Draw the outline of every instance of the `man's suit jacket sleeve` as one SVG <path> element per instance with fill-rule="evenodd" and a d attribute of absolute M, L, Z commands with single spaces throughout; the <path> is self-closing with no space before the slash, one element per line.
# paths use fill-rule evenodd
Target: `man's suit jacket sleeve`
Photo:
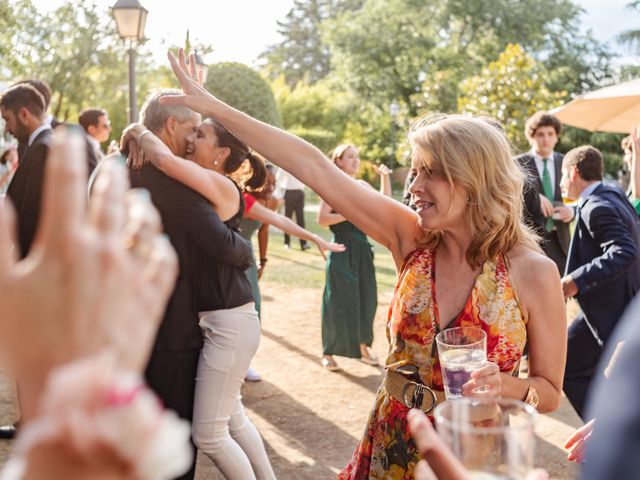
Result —
<path fill-rule="evenodd" d="M 18 215 L 20 219 L 20 234 L 22 255 L 26 256 L 31 247 L 33 240 L 35 236 L 40 215 L 46 159 L 48 154 L 48 146 L 45 142 L 33 146 L 30 154 L 29 169 L 25 184 L 24 192 Z"/>
<path fill-rule="evenodd" d="M 640 376 L 637 371 L 640 360 L 640 297 L 636 297 L 627 310 L 623 318 L 614 332 L 614 336 L 603 354 L 590 394 L 587 414 L 589 418 L 596 418 L 595 428 L 592 436 L 587 443 L 588 468 L 583 468 L 582 480 L 623 479 L 636 479 L 640 470 L 640 436 L 637 431 L 640 426 L 640 404 L 637 400 L 640 396 Z M 620 341 L 625 342 L 607 379 L 603 373 L 615 349 Z"/>
<path fill-rule="evenodd" d="M 152 174 L 155 185 L 160 187 L 162 194 L 152 195 L 154 201 L 162 213 L 180 223 L 203 251 L 222 263 L 245 269 L 251 265 L 253 255 L 250 243 L 236 232 L 225 225 L 216 213 L 212 204 L 199 194 L 193 190 L 159 172 L 153 166 L 146 166 L 145 169 L 152 169 L 156 171 L 146 173 Z"/>
<path fill-rule="evenodd" d="M 576 269 L 570 273 L 581 294 L 610 282 L 623 273 L 631 266 L 638 256 L 638 247 L 635 243 L 632 234 L 628 230 L 625 223 L 616 208 L 605 205 L 598 205 L 593 208 L 588 216 L 587 229 L 593 240 L 603 250 L 602 254 Z"/>

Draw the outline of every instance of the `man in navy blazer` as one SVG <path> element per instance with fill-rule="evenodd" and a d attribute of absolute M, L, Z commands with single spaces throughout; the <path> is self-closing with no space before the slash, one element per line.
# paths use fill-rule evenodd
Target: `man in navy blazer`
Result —
<path fill-rule="evenodd" d="M 569 328 L 567 362 L 565 372 L 564 391 L 577 412 L 582 418 L 587 389 L 596 371 L 597 364 L 616 324 L 640 287 L 640 220 L 623 192 L 616 187 L 607 186 L 602 183 L 604 164 L 602 154 L 592 146 L 584 146 L 569 151 L 563 160 L 561 186 L 565 198 L 578 201 L 577 222 L 574 234 L 570 244 L 566 270 L 562 282 L 565 298 L 575 297 L 581 308 L 580 314 Z"/>

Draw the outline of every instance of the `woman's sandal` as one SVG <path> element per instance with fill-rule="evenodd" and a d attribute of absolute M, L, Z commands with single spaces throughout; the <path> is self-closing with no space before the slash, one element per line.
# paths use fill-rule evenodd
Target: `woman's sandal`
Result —
<path fill-rule="evenodd" d="M 333 360 L 330 360 L 325 357 L 321 357 L 321 365 L 326 369 L 333 372 L 341 370 L 337 363 Z"/>
<path fill-rule="evenodd" d="M 360 361 L 361 361 L 366 364 L 373 366 L 379 366 L 380 364 L 378 358 L 372 353 L 370 348 L 366 348 L 367 355 L 362 355 L 362 351 L 361 354 Z"/>

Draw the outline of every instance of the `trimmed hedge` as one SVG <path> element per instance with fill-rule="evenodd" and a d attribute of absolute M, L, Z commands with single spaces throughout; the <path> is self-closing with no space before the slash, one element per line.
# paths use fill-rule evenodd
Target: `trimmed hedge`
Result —
<path fill-rule="evenodd" d="M 323 152 L 328 155 L 337 144 L 336 133 L 322 129 L 310 129 L 299 127 L 289 129 L 289 132 L 307 141 L 315 146 Z"/>
<path fill-rule="evenodd" d="M 258 72 L 243 64 L 236 62 L 220 62 L 209 67 L 205 88 L 221 100 L 249 115 L 272 125 L 282 126 L 282 119 L 269 83 L 262 78 Z"/>

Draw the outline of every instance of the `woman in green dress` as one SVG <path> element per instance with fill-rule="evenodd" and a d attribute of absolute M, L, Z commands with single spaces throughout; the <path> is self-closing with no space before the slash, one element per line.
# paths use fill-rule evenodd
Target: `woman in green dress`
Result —
<path fill-rule="evenodd" d="M 360 358 L 363 362 L 373 365 L 378 365 L 378 360 L 372 353 L 370 348 L 373 340 L 373 323 L 377 306 L 377 290 L 372 247 L 369 243 L 366 235 L 341 215 L 337 213 L 326 203 L 322 200 L 317 219 L 319 224 L 330 228 L 334 235 L 334 242 L 344 244 L 347 248 L 346 252 L 330 254 L 326 265 L 326 280 L 322 308 L 322 332 L 323 350 L 322 365 L 332 372 L 340 369 L 333 356 L 337 355 L 353 358 Z M 358 149 L 352 145 L 339 145 L 332 153 L 332 159 L 335 165 L 348 175 L 355 177 L 359 169 L 360 162 Z M 391 196 L 390 171 L 386 166 L 382 165 L 376 169 L 381 178 L 380 192 L 387 196 Z M 363 179 L 359 181 L 371 188 Z"/>
<path fill-rule="evenodd" d="M 258 230 L 259 256 L 259 264 L 254 260 L 250 268 L 245 271 L 251 285 L 255 301 L 255 306 L 260 318 L 261 315 L 261 295 L 258 281 L 267 263 L 267 254 L 268 232 L 269 225 L 273 225 L 289 234 L 316 244 L 321 255 L 325 256 L 324 251 L 341 252 L 345 250 L 344 246 L 338 243 L 327 242 L 317 235 L 299 226 L 290 219 L 273 211 L 277 206 L 277 202 L 272 196 L 275 186 L 275 176 L 272 165 L 267 165 L 267 177 L 265 185 L 257 192 L 243 193 L 246 207 L 243 219 L 240 224 L 240 234 L 251 243 L 254 234 Z M 250 366 L 245 381 L 261 381 L 261 375 Z"/>

